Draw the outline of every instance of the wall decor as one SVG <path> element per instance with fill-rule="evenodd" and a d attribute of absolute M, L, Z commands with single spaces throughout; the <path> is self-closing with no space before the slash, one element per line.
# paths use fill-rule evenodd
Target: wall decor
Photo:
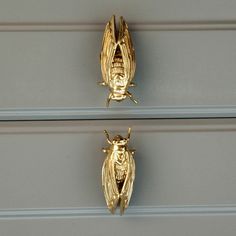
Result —
<path fill-rule="evenodd" d="M 135 53 L 132 42 L 130 34 L 128 30 L 128 26 L 122 16 L 120 17 L 119 26 L 119 31 L 116 30 L 116 25 L 115 16 L 113 15 L 110 21 L 106 25 L 102 44 L 102 48 L 100 56 L 102 76 L 102 81 L 98 83 L 103 86 L 107 86 L 110 92 L 108 96 L 106 105 L 108 107 L 111 100 L 119 102 L 129 97 L 134 103 L 137 103 L 132 94 L 128 90 L 129 86 L 130 87 L 136 86 L 132 81 L 134 77 L 136 65 L 135 58 Z"/>
<path fill-rule="evenodd" d="M 102 184 L 105 198 L 108 208 L 113 215 L 115 211 L 118 204 L 120 207 L 120 215 L 122 215 L 129 204 L 133 189 L 133 184 L 135 177 L 135 164 L 133 156 L 136 150 L 128 148 L 128 143 L 130 139 L 131 129 L 129 127 L 127 137 L 125 138 L 120 135 L 117 135 L 111 140 L 107 131 L 105 129 L 104 131 L 107 141 L 111 145 L 107 148 L 102 148 L 103 152 L 107 154 L 106 158 L 103 164 L 102 171 Z"/>

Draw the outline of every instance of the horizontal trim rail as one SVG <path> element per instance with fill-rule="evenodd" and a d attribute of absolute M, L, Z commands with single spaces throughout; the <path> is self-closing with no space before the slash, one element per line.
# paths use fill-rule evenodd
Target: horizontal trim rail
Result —
<path fill-rule="evenodd" d="M 130 29 L 134 31 L 180 31 L 191 30 L 189 31 L 197 30 L 201 31 L 202 30 L 236 30 L 236 21 L 215 21 L 205 22 L 198 21 L 194 22 L 171 22 L 149 23 L 134 23 L 130 22 L 129 25 Z M 104 29 L 105 23 L 78 23 L 74 22 L 66 23 L 61 22 L 55 23 L 49 22 L 45 23 L 37 22 L 24 22 L 20 23 L 16 22 L 9 22 L 3 23 L 3 21 L 0 25 L 0 31 L 103 31 Z"/>
<path fill-rule="evenodd" d="M 0 220 L 22 219 L 26 219 L 55 218 L 70 218 L 93 217 L 119 217 L 118 209 L 114 216 L 112 216 L 105 207 L 95 207 L 93 208 L 71 208 L 39 209 L 26 209 L 4 210 L 0 210 Z M 186 215 L 190 216 L 201 215 L 236 215 L 236 206 L 166 206 L 162 207 L 154 206 L 143 207 L 137 206 L 132 206 L 128 208 L 123 217 L 135 217 L 170 216 L 179 216 Z"/>
<path fill-rule="evenodd" d="M 138 108 L 132 107 L 100 108 L 59 108 L 17 109 L 0 109 L 0 121 L 40 120 L 74 120 L 115 119 L 148 119 L 189 118 L 236 118 L 236 106 L 207 106 L 175 107 L 170 107 L 139 107 Z"/>

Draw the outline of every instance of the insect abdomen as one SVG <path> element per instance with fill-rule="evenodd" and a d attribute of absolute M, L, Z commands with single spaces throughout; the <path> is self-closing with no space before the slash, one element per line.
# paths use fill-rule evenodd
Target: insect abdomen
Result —
<path fill-rule="evenodd" d="M 114 60 L 112 64 L 111 72 L 113 77 L 117 74 L 118 75 L 122 74 L 123 75 L 124 75 L 124 71 L 123 60 L 120 58 L 114 58 Z"/>
<path fill-rule="evenodd" d="M 118 183 L 123 182 L 125 180 L 127 172 L 127 164 L 123 165 L 122 165 L 115 163 L 115 167 L 114 165 L 115 171 L 115 177 Z"/>
<path fill-rule="evenodd" d="M 124 75 L 124 65 L 122 55 L 119 47 L 118 45 L 113 59 L 111 69 L 113 77 L 114 76 L 116 75 L 114 74 L 120 75 Z"/>

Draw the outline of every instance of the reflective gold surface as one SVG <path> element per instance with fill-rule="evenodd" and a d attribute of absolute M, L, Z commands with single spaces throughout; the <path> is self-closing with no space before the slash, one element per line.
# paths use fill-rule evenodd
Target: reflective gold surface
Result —
<path fill-rule="evenodd" d="M 110 92 L 108 96 L 106 105 L 109 106 L 110 100 L 114 100 L 119 102 L 123 100 L 128 97 L 135 103 L 137 103 L 132 94 L 127 89 L 136 85 L 132 81 L 134 76 L 136 64 L 135 59 L 135 54 L 130 34 L 128 30 L 128 27 L 122 16 L 121 18 L 120 16 L 119 29 L 117 32 L 116 27 L 115 16 L 113 15 L 111 19 L 107 24 L 105 28 L 102 45 L 102 50 L 100 55 L 102 76 L 103 80 L 99 84 L 103 86 L 107 86 Z"/>
<path fill-rule="evenodd" d="M 133 184 L 135 177 L 135 164 L 133 156 L 136 151 L 128 148 L 128 143 L 130 139 L 131 128 L 129 128 L 127 137 L 125 138 L 120 135 L 117 135 L 111 140 L 107 131 L 104 130 L 107 140 L 110 145 L 108 148 L 102 148 L 103 152 L 107 154 L 107 156 L 103 164 L 102 171 L 102 184 L 105 198 L 108 208 L 113 215 L 118 204 L 120 207 L 120 214 L 122 215 L 127 207 L 128 207 L 131 196 L 133 189 Z"/>

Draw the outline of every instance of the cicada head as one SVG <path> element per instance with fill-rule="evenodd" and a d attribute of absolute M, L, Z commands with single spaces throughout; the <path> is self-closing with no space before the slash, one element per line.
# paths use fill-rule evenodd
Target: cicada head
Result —
<path fill-rule="evenodd" d="M 107 101 L 106 106 L 108 107 L 109 105 L 111 100 L 116 100 L 114 101 L 120 102 L 122 101 L 128 97 L 135 103 L 137 104 L 137 101 L 134 99 L 132 94 L 128 91 L 127 91 L 125 87 L 121 86 L 114 86 L 114 88 L 112 88 L 110 93 L 107 99 Z"/>
<path fill-rule="evenodd" d="M 116 100 L 114 101 L 120 102 L 125 99 L 126 99 L 127 95 L 124 93 L 120 93 L 123 91 L 117 90 L 113 90 L 110 94 L 109 98 L 107 99 L 112 100 Z M 109 102 L 108 100 L 107 102 Z"/>
<path fill-rule="evenodd" d="M 107 142 L 112 145 L 117 146 L 126 146 L 130 139 L 131 129 L 130 127 L 128 130 L 128 134 L 126 138 L 122 137 L 124 136 L 118 135 L 117 135 L 111 140 L 107 131 L 105 129 L 104 132 L 107 138 Z"/>
<path fill-rule="evenodd" d="M 112 141 L 112 144 L 115 146 L 126 146 L 129 140 L 128 139 L 121 136 L 122 135 L 118 135 L 114 137 Z"/>

